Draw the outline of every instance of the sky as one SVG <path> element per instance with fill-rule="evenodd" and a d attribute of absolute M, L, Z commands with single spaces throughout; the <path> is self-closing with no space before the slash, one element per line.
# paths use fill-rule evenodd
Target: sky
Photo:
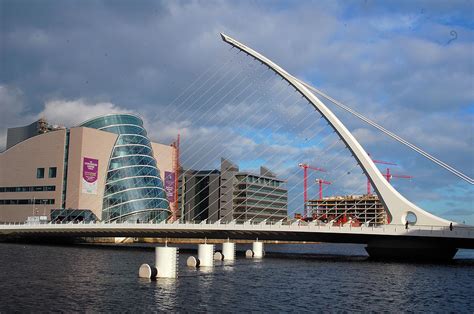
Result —
<path fill-rule="evenodd" d="M 170 144 L 179 133 L 182 138 L 182 163 L 185 168 L 209 169 L 218 167 L 220 157 L 230 158 L 243 169 L 256 171 L 261 163 L 268 166 L 288 182 L 290 211 L 300 211 L 302 199 L 302 171 L 297 166 L 300 161 L 327 168 L 327 173 L 311 173 L 311 195 L 316 195 L 315 178 L 322 177 L 332 182 L 324 191 L 327 195 L 365 193 L 365 179 L 342 144 L 308 104 L 278 79 L 247 57 L 237 52 L 221 41 L 219 33 L 223 32 L 261 52 L 295 76 L 304 80 L 470 176 L 474 177 L 474 1 L 119 1 L 0 1 L 0 151 L 5 148 L 6 128 L 28 124 L 41 116 L 58 125 L 73 126 L 96 115 L 127 112 L 140 114 L 144 119 L 151 139 Z M 473 187 L 335 107 L 330 107 L 374 158 L 394 162 L 392 172 L 414 176 L 409 180 L 393 180 L 393 185 L 409 199 L 427 210 L 450 220 L 474 224 Z"/>

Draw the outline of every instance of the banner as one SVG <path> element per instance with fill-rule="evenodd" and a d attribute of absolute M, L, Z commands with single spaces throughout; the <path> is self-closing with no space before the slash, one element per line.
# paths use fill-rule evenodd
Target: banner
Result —
<path fill-rule="evenodd" d="M 175 174 L 176 173 L 172 172 L 165 171 L 165 180 L 164 185 L 168 201 L 171 203 L 175 202 Z"/>
<path fill-rule="evenodd" d="M 86 157 L 83 158 L 82 182 L 82 193 L 89 194 L 97 194 L 98 174 L 98 160 Z"/>

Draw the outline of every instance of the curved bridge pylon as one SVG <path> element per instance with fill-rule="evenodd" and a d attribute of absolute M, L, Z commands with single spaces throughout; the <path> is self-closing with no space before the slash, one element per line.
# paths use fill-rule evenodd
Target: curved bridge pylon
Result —
<path fill-rule="evenodd" d="M 299 80 L 269 59 L 251 48 L 228 36 L 221 33 L 223 41 L 240 50 L 264 64 L 295 88 L 323 116 L 332 127 L 351 152 L 374 187 L 375 191 L 387 210 L 390 217 L 390 224 L 406 224 L 408 214 L 414 214 L 417 221 L 411 224 L 434 226 L 447 226 L 451 222 L 436 216 L 420 208 L 408 200 L 397 191 L 382 175 L 367 153 L 353 135 L 329 108 L 317 97 Z"/>

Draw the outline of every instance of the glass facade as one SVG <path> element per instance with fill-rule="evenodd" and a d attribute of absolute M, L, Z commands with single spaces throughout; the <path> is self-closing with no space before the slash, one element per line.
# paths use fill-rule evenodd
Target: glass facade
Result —
<path fill-rule="evenodd" d="M 169 215 L 169 205 L 157 165 L 153 155 L 151 143 L 144 128 L 142 119 L 136 116 L 127 114 L 102 116 L 85 122 L 81 126 L 114 133 L 119 135 L 113 149 L 108 168 L 103 203 L 102 220 L 106 222 L 137 222 L 157 222 L 167 219 Z"/>

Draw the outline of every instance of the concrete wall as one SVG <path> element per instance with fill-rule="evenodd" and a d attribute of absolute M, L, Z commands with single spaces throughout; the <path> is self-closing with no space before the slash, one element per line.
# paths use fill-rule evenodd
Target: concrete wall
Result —
<path fill-rule="evenodd" d="M 220 198 L 220 219 L 224 222 L 228 222 L 233 220 L 233 215 L 234 209 L 233 202 L 233 198 L 235 174 L 240 170 L 236 165 L 229 161 L 225 159 L 221 159 L 221 175 Z"/>
<path fill-rule="evenodd" d="M 173 163 L 173 153 L 174 155 L 176 150 L 173 146 L 157 143 L 152 142 L 153 155 L 157 162 L 157 165 L 160 170 L 160 175 L 164 184 L 164 172 L 166 171 L 171 172 L 175 171 Z"/>
<path fill-rule="evenodd" d="M 165 181 L 165 172 L 176 172 L 173 155 L 176 155 L 176 148 L 170 145 L 161 144 L 152 142 L 153 155 L 157 162 L 158 169 L 160 170 L 160 174 L 164 187 Z M 170 202 L 170 208 L 172 212 L 177 212 L 177 203 L 175 199 L 175 202 Z"/>
<path fill-rule="evenodd" d="M 67 182 L 66 208 L 81 209 L 89 209 L 93 211 L 100 220 L 102 216 L 103 194 L 104 196 L 106 177 L 108 168 L 109 160 L 111 156 L 112 150 L 118 136 L 117 134 L 84 127 L 70 128 L 70 137 Z M 83 193 L 82 186 L 83 157 L 98 159 L 98 182 L 96 194 L 89 194 Z"/>
<path fill-rule="evenodd" d="M 63 173 L 66 130 L 60 130 L 35 136 L 15 145 L 4 152 L 0 154 L 0 187 L 41 186 L 56 186 L 55 191 L 47 192 L 6 192 L 0 193 L 0 199 L 4 200 L 13 199 L 54 199 L 54 204 L 48 205 L 39 204 L 33 205 L 0 205 L 0 221 L 17 222 L 24 222 L 27 216 L 49 214 L 52 208 L 57 208 L 61 207 Z M 49 167 L 57 167 L 57 173 L 56 178 L 49 178 L 48 173 Z M 37 168 L 45 168 L 45 175 L 43 179 L 36 179 Z"/>

